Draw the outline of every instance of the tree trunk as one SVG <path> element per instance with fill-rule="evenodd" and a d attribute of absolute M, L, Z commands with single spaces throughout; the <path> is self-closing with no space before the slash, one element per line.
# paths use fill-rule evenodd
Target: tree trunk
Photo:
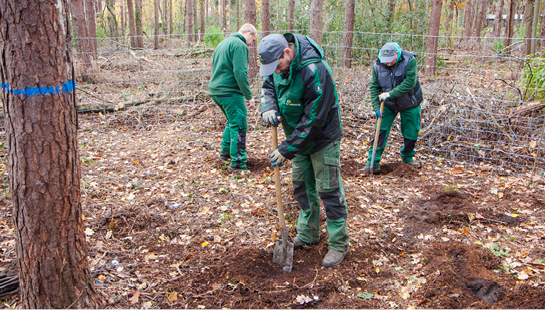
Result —
<path fill-rule="evenodd" d="M 262 36 L 264 37 L 270 34 L 270 7 L 269 0 L 262 0 Z"/>
<path fill-rule="evenodd" d="M 236 0 L 236 24 L 237 30 L 240 29 L 241 25 L 240 27 L 240 15 L 239 17 L 240 9 L 240 1 L 242 0 Z"/>
<path fill-rule="evenodd" d="M 536 47 L 538 52 L 542 52 L 543 50 L 543 43 L 545 40 L 545 7 L 544 5 L 544 10 L 541 15 L 540 24 L 539 34 L 538 36 L 539 40 L 537 42 Z"/>
<path fill-rule="evenodd" d="M 257 76 L 258 70 L 256 58 L 257 58 L 257 42 L 255 42 L 249 46 L 249 66 L 248 75 L 251 82 Z M 245 0 L 245 23 L 248 23 L 254 25 L 256 24 L 256 5 L 255 0 Z"/>
<path fill-rule="evenodd" d="M 488 0 L 481 0 L 480 7 L 480 9 L 477 15 L 477 19 L 475 32 L 475 36 L 480 43 L 481 32 L 482 30 L 482 26 L 485 21 L 486 15 L 487 10 Z"/>
<path fill-rule="evenodd" d="M 107 17 L 109 33 L 108 32 L 109 37 L 113 38 L 117 41 L 119 35 L 118 34 L 118 30 L 117 19 L 115 13 L 115 0 L 106 0 L 105 4 L 105 8 L 108 12 Z"/>
<path fill-rule="evenodd" d="M 19 289 L 22 308 L 46 309 L 59 308 L 97 308 L 95 293 L 87 259 L 87 251 L 82 214 L 80 184 L 81 174 L 78 153 L 76 101 L 68 0 L 48 0 L 31 2 L 23 1 L 0 0 L 0 36 L 9 40 L 0 40 L 0 73 L 3 107 L 5 114 L 6 144 L 8 148 L 8 161 L 9 181 L 19 274 Z"/>
<path fill-rule="evenodd" d="M 124 44 L 125 34 L 125 16 L 124 1 L 121 1 L 120 8 L 120 24 L 121 36 L 121 40 Z"/>
<path fill-rule="evenodd" d="M 200 29 L 199 33 L 200 35 L 200 39 L 202 42 L 205 32 L 206 23 L 205 16 L 205 2 L 204 0 L 200 0 Z"/>
<path fill-rule="evenodd" d="M 130 45 L 132 48 L 136 47 L 136 30 L 135 21 L 134 6 L 132 0 L 127 0 L 127 4 L 129 19 L 129 25 Z"/>
<path fill-rule="evenodd" d="M 429 30 L 426 47 L 425 68 L 426 75 L 432 76 L 436 74 L 436 58 L 437 54 L 438 42 L 439 29 L 441 17 L 442 4 L 442 0 L 432 0 L 432 6 L 430 18 Z"/>
<path fill-rule="evenodd" d="M 524 4 L 522 5 L 523 7 L 522 11 L 524 12 L 521 17 L 519 14 L 519 18 L 522 18 L 521 25 L 526 25 L 527 19 L 526 20 L 527 15 L 526 13 L 528 9 L 529 5 L 529 1 L 532 1 L 530 0 L 525 0 Z"/>
<path fill-rule="evenodd" d="M 186 1 L 187 13 L 187 30 L 188 40 L 189 46 L 193 39 L 193 23 L 194 25 L 193 18 L 193 11 L 194 13 L 193 6 L 193 0 L 188 0 Z"/>
<path fill-rule="evenodd" d="M 318 45 L 322 46 L 323 30 L 323 10 L 322 12 L 323 4 L 323 0 L 311 0 L 310 23 L 310 36 Z"/>
<path fill-rule="evenodd" d="M 344 23 L 344 28 L 342 42 L 341 61 L 344 68 L 351 68 L 352 54 L 353 33 L 354 25 L 354 20 L 355 0 L 346 0 L 345 4 Z"/>
<path fill-rule="evenodd" d="M 494 22 L 493 37 L 496 39 L 500 37 L 503 14 L 504 0 L 498 0 L 498 4 L 497 5 L 495 18 Z"/>
<path fill-rule="evenodd" d="M 158 41 L 159 35 L 159 4 L 159 0 L 153 0 L 154 10 L 154 48 L 156 51 L 159 47 L 159 39 Z"/>
<path fill-rule="evenodd" d="M 288 32 L 294 32 L 294 18 L 295 4 L 295 0 L 289 0 L 288 17 Z"/>
<path fill-rule="evenodd" d="M 169 36 L 173 34 L 173 13 L 174 9 L 173 4 L 173 0 L 169 0 L 169 17 L 168 32 Z"/>
<path fill-rule="evenodd" d="M 388 0 L 388 15 L 386 21 L 387 28 L 387 32 L 390 32 L 392 20 L 393 15 L 395 11 L 395 0 Z"/>
<path fill-rule="evenodd" d="M 470 38 L 472 27 L 471 29 L 472 17 L 472 0 L 467 0 L 465 5 L 464 14 L 464 29 L 463 34 L 464 40 L 469 41 L 469 36 Z"/>
<path fill-rule="evenodd" d="M 90 39 L 89 40 L 91 47 L 92 54 L 95 58 L 97 53 L 97 49 L 96 36 L 97 38 L 96 29 L 96 20 L 95 1 L 93 0 L 86 0 L 85 4 L 86 20 L 87 18 L 88 28 L 88 35 Z"/>
<path fill-rule="evenodd" d="M 143 42 L 143 33 L 142 12 L 142 0 L 134 0 L 135 2 L 135 17 L 136 37 L 136 47 L 138 48 L 142 48 L 144 47 Z"/>
<path fill-rule="evenodd" d="M 180 9 L 183 13 L 182 24 L 182 33 L 186 33 L 187 21 L 187 1 L 189 0 L 185 0 L 185 4 L 183 9 L 184 10 Z M 184 0 L 181 1 L 182 4 Z"/>
<path fill-rule="evenodd" d="M 524 13 L 525 17 L 525 30 L 524 35 L 525 41 L 524 39 L 525 45 L 525 54 L 530 56 L 531 52 L 531 43 L 532 39 L 531 38 L 532 32 L 533 14 L 534 10 L 535 0 L 527 0 L 526 3 L 526 9 Z"/>
<path fill-rule="evenodd" d="M 70 2 L 70 6 L 72 18 L 72 23 L 74 27 L 74 33 L 75 37 L 76 49 L 78 53 L 78 57 L 82 65 L 82 72 L 80 72 L 81 76 L 84 81 L 89 82 L 87 72 L 87 68 L 91 67 L 91 49 L 87 28 L 84 0 L 73 0 Z"/>
<path fill-rule="evenodd" d="M 222 30 L 224 34 L 224 36 L 227 31 L 226 26 L 227 26 L 226 19 L 227 14 L 226 13 L 226 1 L 228 0 L 221 0 L 221 10 Z M 255 7 L 255 2 L 254 5 Z"/>
<path fill-rule="evenodd" d="M 504 35 L 505 39 L 504 42 L 504 46 L 507 47 L 511 45 L 512 43 L 513 31 L 514 23 L 514 19 L 516 4 L 516 0 L 509 0 L 508 12 L 507 17 L 505 31 Z M 510 54 L 510 52 L 507 53 Z"/>
<path fill-rule="evenodd" d="M 193 37 L 193 41 L 196 42 L 198 41 L 199 37 L 199 25 L 198 12 L 198 8 L 199 0 L 193 0 L 193 24 L 194 22 L 193 29 L 194 30 Z"/>

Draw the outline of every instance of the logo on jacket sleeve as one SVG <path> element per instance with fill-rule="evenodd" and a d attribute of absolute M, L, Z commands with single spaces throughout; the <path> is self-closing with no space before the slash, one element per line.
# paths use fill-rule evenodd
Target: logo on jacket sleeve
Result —
<path fill-rule="evenodd" d="M 316 89 L 317 92 L 321 92 L 322 90 L 321 86 L 319 84 L 318 86 L 317 84 Z"/>

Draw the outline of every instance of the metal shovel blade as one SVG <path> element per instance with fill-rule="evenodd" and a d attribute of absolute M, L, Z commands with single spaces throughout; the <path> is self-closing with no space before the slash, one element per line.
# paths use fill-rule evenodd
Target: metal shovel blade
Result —
<path fill-rule="evenodd" d="M 283 271 L 287 272 L 291 272 L 292 268 L 294 248 L 294 244 L 288 241 L 284 244 L 282 239 L 277 239 L 273 254 L 273 263 L 283 266 Z"/>

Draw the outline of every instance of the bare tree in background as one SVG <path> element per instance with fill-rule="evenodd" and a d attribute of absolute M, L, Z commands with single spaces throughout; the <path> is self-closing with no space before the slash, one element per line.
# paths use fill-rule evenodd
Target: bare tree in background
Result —
<path fill-rule="evenodd" d="M 532 30 L 533 16 L 535 1 L 536 0 L 527 0 L 524 15 L 526 16 L 525 21 L 525 30 L 524 35 L 525 41 L 524 39 L 525 45 L 525 54 L 530 56 L 531 52 Z"/>
<path fill-rule="evenodd" d="M 289 0 L 288 17 L 288 32 L 294 32 L 294 18 L 295 4 L 295 0 Z"/>
<path fill-rule="evenodd" d="M 60 308 L 94 308 L 98 307 L 89 267 L 82 214 L 80 182 L 81 178 L 80 161 L 78 156 L 76 100 L 68 0 L 50 0 L 34 1 L 31 6 L 27 1 L 0 0 L 0 37 L 10 40 L 0 40 L 0 77 L 5 126 L 10 190 L 19 276 L 19 293 L 23 308 L 45 309 Z"/>
<path fill-rule="evenodd" d="M 159 35 L 159 0 L 153 0 L 154 10 L 154 48 L 156 51 L 159 47 L 159 39 L 158 41 Z"/>
<path fill-rule="evenodd" d="M 342 42 L 341 61 L 344 68 L 351 68 L 352 56 L 353 33 L 354 25 L 354 20 L 355 0 L 346 0 L 345 4 L 344 23 L 344 28 Z"/>
<path fill-rule="evenodd" d="M 193 11 L 194 13 L 193 6 L 193 0 L 186 0 L 187 16 L 187 29 L 188 43 L 190 44 L 193 40 L 193 27 L 194 23 L 193 18 Z"/>
<path fill-rule="evenodd" d="M 96 29 L 96 20 L 95 1 L 93 0 L 85 0 L 85 10 L 87 22 L 87 27 L 90 45 L 91 45 L 91 50 L 94 57 L 96 57 L 97 51 L 97 47 L 96 36 L 97 38 Z"/>
<path fill-rule="evenodd" d="M 75 37 L 76 49 L 78 53 L 78 57 L 80 61 L 82 66 L 80 71 L 82 79 L 87 82 L 90 82 L 88 75 L 87 70 L 91 65 L 91 49 L 87 27 L 85 9 L 85 4 L 84 0 L 72 0 L 70 3 L 71 14 L 72 18 L 72 23 L 74 27 L 74 33 Z"/>
<path fill-rule="evenodd" d="M 270 34 L 270 7 L 269 0 L 262 0 L 262 15 L 261 13 L 262 19 L 262 36 L 264 37 Z"/>
<path fill-rule="evenodd" d="M 194 22 L 193 29 L 194 33 L 193 34 L 193 40 L 194 42 L 198 42 L 199 38 L 199 27 L 198 10 L 199 0 L 193 0 L 193 24 Z"/>
<path fill-rule="evenodd" d="M 126 0 L 127 2 L 129 25 L 130 45 L 132 48 L 136 47 L 136 30 L 135 21 L 134 6 L 132 0 Z"/>
<path fill-rule="evenodd" d="M 516 6 L 516 0 L 509 0 L 507 17 L 504 35 L 505 39 L 504 40 L 504 46 L 507 47 L 511 46 L 512 42 L 514 22 L 514 18 Z M 508 53 L 510 53 L 509 51 L 508 49 Z"/>
<path fill-rule="evenodd" d="M 498 0 L 498 3 L 496 9 L 496 13 L 494 22 L 493 35 L 494 38 L 499 38 L 500 36 L 502 23 L 503 15 L 504 4 L 504 0 Z"/>
<path fill-rule="evenodd" d="M 240 29 L 241 25 L 240 27 L 240 1 L 242 0 L 236 0 L 236 28 L 237 30 Z"/>
<path fill-rule="evenodd" d="M 322 46 L 323 30 L 323 0 L 311 0 L 310 23 L 310 36 L 318 45 Z"/>
<path fill-rule="evenodd" d="M 432 6 L 430 18 L 429 30 L 426 47 L 425 68 L 425 74 L 431 76 L 436 74 L 436 63 L 438 43 L 438 39 L 439 31 L 441 16 L 442 4 L 442 0 L 429 0 L 432 2 Z"/>
<path fill-rule="evenodd" d="M 482 26 L 485 22 L 486 15 L 488 3 L 488 0 L 480 0 L 480 3 L 479 10 L 477 14 L 476 24 L 475 33 L 475 37 L 477 37 L 477 40 L 480 41 L 481 37 Z"/>
<path fill-rule="evenodd" d="M 142 48 L 144 47 L 143 42 L 143 31 L 142 10 L 142 0 L 134 0 L 135 2 L 135 17 L 136 37 L 136 47 L 138 48 Z"/>
<path fill-rule="evenodd" d="M 545 4 L 544 6 L 544 10 L 541 14 L 540 27 L 538 38 L 540 39 L 537 42 L 537 51 L 542 52 L 543 50 L 543 43 L 545 40 Z"/>
<path fill-rule="evenodd" d="M 387 28 L 387 32 L 390 32 L 392 19 L 393 15 L 395 11 L 395 0 L 388 0 L 388 15 L 386 20 Z"/>
<path fill-rule="evenodd" d="M 200 27 L 199 31 L 200 39 L 202 42 L 205 33 L 206 31 L 205 26 L 206 28 L 205 11 L 205 2 L 204 0 L 200 0 Z"/>
<path fill-rule="evenodd" d="M 226 27 L 227 27 L 226 22 L 226 1 L 228 0 L 221 0 L 221 14 L 220 19 L 221 17 L 221 22 L 222 32 L 225 34 L 227 30 Z M 255 2 L 254 5 L 255 7 Z"/>
<path fill-rule="evenodd" d="M 462 33 L 463 38 L 461 39 L 468 42 L 470 37 L 472 28 L 471 29 L 472 15 L 471 16 L 472 8 L 472 0 L 467 0 L 465 4 L 464 13 L 464 29 Z"/>
<path fill-rule="evenodd" d="M 257 42 L 255 42 L 249 46 L 249 65 L 248 74 L 251 84 L 252 79 L 256 78 L 258 70 L 257 63 Z M 255 26 L 256 22 L 256 5 L 255 0 L 245 0 L 245 23 L 251 24 Z"/>
<path fill-rule="evenodd" d="M 115 8 L 115 0 L 106 0 L 105 4 L 105 8 L 108 12 L 107 17 L 107 21 L 109 32 L 109 36 L 114 38 L 114 40 L 117 40 L 119 36 L 118 32 L 117 17 L 116 19 Z"/>

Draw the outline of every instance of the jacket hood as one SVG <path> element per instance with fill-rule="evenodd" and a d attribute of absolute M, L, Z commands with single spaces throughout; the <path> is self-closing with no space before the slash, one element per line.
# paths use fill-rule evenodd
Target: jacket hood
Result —
<path fill-rule="evenodd" d="M 313 40 L 310 37 L 301 35 L 299 34 L 285 33 L 284 36 L 289 43 L 294 43 L 296 48 L 296 55 L 290 67 L 297 71 L 298 71 L 309 64 L 318 62 L 322 61 L 325 55 L 324 50 Z"/>

